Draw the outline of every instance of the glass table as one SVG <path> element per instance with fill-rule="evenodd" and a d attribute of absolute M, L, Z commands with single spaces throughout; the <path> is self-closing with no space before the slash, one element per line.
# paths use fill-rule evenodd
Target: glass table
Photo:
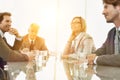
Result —
<path fill-rule="evenodd" d="M 118 67 L 103 66 L 93 65 L 85 65 L 79 62 L 80 61 L 72 60 L 66 60 L 58 59 L 54 56 L 50 56 L 48 60 L 45 62 L 41 64 L 38 64 L 38 63 L 34 61 L 28 62 L 8 62 L 6 66 L 5 65 L 5 70 L 8 72 L 9 80 L 119 80 L 120 78 L 120 68 Z"/>

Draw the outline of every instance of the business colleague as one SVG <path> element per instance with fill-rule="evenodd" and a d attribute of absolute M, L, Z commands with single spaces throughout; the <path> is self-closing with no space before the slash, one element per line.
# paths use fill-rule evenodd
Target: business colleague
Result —
<path fill-rule="evenodd" d="M 71 57 L 74 56 L 72 57 L 77 56 L 74 58 L 81 57 L 78 55 L 83 54 L 81 55 L 86 55 L 91 53 L 95 51 L 95 48 L 93 38 L 88 34 L 87 34 L 86 30 L 87 28 L 86 23 L 84 19 L 84 18 L 81 17 L 81 16 L 77 16 L 73 18 L 71 22 L 71 28 L 72 32 L 65 47 L 62 57 L 63 58 L 69 58 L 71 55 Z"/>
<path fill-rule="evenodd" d="M 16 46 L 15 45 L 18 41 L 19 43 L 19 39 L 21 39 L 21 37 L 18 32 L 17 29 L 10 27 L 9 30 L 7 30 L 8 33 L 15 36 L 14 46 L 13 44 L 13 46 L 9 45 L 9 43 L 7 41 L 6 36 L 5 38 L 4 34 L 6 31 L 6 27 L 5 29 L 4 25 L 7 27 L 5 23 L 1 24 L 4 26 L 2 27 L 1 25 L 1 30 L 3 31 L 0 31 L 1 35 L 6 43 L 10 48 L 14 50 Z M 8 14 L 6 13 L 0 13 L 1 17 L 1 21 L 4 17 L 3 18 L 4 14 Z M 10 24 L 9 26 L 11 26 Z"/>
<path fill-rule="evenodd" d="M 32 54 L 24 53 L 24 54 L 19 52 L 19 51 L 12 50 L 7 44 L 5 40 L 4 39 L 4 34 L 5 32 L 9 32 L 11 28 L 11 22 L 12 24 L 11 17 L 11 13 L 7 12 L 4 12 L 0 13 L 0 57 L 6 61 L 28 61 L 33 59 L 34 57 L 34 55 Z"/>
<path fill-rule="evenodd" d="M 118 31 L 116 30 L 120 30 L 120 0 L 103 0 L 104 10 L 103 9 L 103 14 L 105 18 L 107 23 L 112 23 L 116 26 L 112 28 L 108 33 L 107 39 L 106 40 L 102 46 L 103 47 L 98 48 L 95 52 L 95 54 L 89 55 L 87 57 L 90 65 L 91 64 L 105 65 L 112 66 L 120 66 L 120 49 L 119 45 L 120 47 L 119 41 L 120 43 L 120 38 L 119 40 L 120 34 L 118 37 L 117 34 L 118 36 Z"/>
<path fill-rule="evenodd" d="M 22 50 L 26 48 L 27 48 L 31 51 L 32 50 L 48 50 L 47 45 L 46 47 L 45 40 L 41 37 L 40 37 L 37 35 L 39 31 L 39 25 L 35 23 L 32 23 L 29 28 L 28 30 L 28 34 L 27 34 L 24 36 L 23 37 L 21 43 L 15 45 L 17 46 L 18 45 L 17 49 L 18 47 L 21 51 Z"/>

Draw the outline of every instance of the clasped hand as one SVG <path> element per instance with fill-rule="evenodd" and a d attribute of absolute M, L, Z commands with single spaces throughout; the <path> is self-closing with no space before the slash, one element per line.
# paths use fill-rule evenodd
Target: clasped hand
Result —
<path fill-rule="evenodd" d="M 88 54 L 90 55 L 86 55 L 88 56 L 86 57 L 88 61 L 88 64 L 93 65 L 94 63 L 94 59 L 95 61 L 96 54 Z"/>

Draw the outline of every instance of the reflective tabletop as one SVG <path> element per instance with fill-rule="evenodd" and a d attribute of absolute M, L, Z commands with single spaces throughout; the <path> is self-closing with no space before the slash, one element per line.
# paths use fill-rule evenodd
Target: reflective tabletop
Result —
<path fill-rule="evenodd" d="M 80 61 L 74 60 L 68 60 L 58 59 L 54 56 L 50 56 L 48 60 L 45 62 L 40 63 L 39 61 L 39 63 L 35 61 L 27 62 L 8 62 L 6 66 L 5 65 L 5 70 L 8 72 L 9 80 L 120 80 L 120 68 L 118 67 L 103 66 L 93 65 L 88 65 L 78 62 Z"/>

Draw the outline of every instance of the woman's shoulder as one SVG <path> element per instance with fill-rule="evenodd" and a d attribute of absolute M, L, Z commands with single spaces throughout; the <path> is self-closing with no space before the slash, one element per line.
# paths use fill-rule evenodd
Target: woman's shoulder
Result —
<path fill-rule="evenodd" d="M 84 38 L 91 39 L 92 39 L 92 36 L 89 34 L 84 32 L 83 35 L 84 33 Z"/>

